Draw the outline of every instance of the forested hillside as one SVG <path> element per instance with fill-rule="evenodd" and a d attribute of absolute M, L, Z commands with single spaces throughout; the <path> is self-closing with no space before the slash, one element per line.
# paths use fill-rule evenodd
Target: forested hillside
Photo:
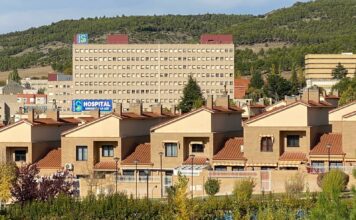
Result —
<path fill-rule="evenodd" d="M 356 0 L 319 0 L 314 2 L 302 3 L 297 3 L 291 7 L 277 10 L 261 16 L 237 15 L 215 15 L 211 14 L 188 16 L 171 15 L 161 16 L 121 16 L 109 18 L 104 17 L 75 20 L 66 20 L 37 28 L 33 28 L 25 31 L 0 35 L 0 71 L 16 68 L 25 68 L 37 65 L 51 65 L 58 70 L 71 72 L 71 52 L 70 47 L 74 34 L 84 32 L 89 34 L 91 42 L 103 42 L 107 33 L 129 33 L 130 42 L 137 43 L 191 43 L 198 42 L 199 36 L 203 33 L 233 33 L 235 45 L 252 45 L 263 42 L 265 48 L 254 52 L 250 49 L 236 50 L 236 72 L 244 75 L 249 74 L 251 69 L 264 72 L 289 70 L 293 67 L 303 66 L 304 57 L 305 53 L 325 53 L 356 52 Z M 268 46 L 274 42 L 282 42 L 286 46 L 277 48 Z"/>

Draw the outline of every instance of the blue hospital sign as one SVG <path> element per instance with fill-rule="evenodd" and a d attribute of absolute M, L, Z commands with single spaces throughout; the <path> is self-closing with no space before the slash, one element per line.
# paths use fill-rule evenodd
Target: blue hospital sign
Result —
<path fill-rule="evenodd" d="M 77 34 L 77 38 L 76 40 L 77 42 L 75 43 L 80 44 L 88 44 L 89 40 L 88 38 L 88 34 Z"/>
<path fill-rule="evenodd" d="M 76 112 L 89 111 L 98 109 L 101 111 L 112 111 L 112 100 L 81 100 L 77 99 L 72 101 L 72 112 Z"/>

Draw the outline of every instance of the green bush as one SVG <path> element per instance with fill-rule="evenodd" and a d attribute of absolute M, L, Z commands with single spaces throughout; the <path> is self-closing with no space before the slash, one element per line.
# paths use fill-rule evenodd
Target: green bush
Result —
<path fill-rule="evenodd" d="M 204 187 L 204 188 L 206 192 L 209 196 L 213 196 L 219 192 L 220 188 L 220 181 L 218 179 L 214 179 L 210 178 L 205 182 Z"/>
<path fill-rule="evenodd" d="M 324 192 L 329 193 L 333 193 L 334 191 L 339 192 L 345 190 L 349 181 L 349 176 L 342 171 L 340 170 L 331 170 L 330 172 L 326 173 L 322 179 L 321 187 L 323 191 Z"/>
<path fill-rule="evenodd" d="M 288 179 L 285 183 L 285 190 L 288 195 L 297 195 L 304 191 L 305 183 L 305 175 L 301 173 L 297 172 L 299 173 L 297 173 Z"/>
<path fill-rule="evenodd" d="M 235 184 L 233 190 L 233 194 L 234 198 L 238 201 L 247 201 L 251 198 L 253 191 L 254 186 L 255 188 L 255 183 L 252 179 L 248 178 L 250 179 L 246 179 L 235 182 Z"/>

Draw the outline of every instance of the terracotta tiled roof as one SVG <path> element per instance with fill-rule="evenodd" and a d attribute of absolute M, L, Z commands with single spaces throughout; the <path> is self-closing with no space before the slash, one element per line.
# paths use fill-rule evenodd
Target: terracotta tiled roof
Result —
<path fill-rule="evenodd" d="M 244 110 L 238 107 L 234 106 L 229 106 L 229 108 L 227 108 L 219 106 L 213 106 L 213 109 L 206 108 L 213 111 L 213 113 L 223 113 L 240 112 L 238 113 L 244 112 Z"/>
<path fill-rule="evenodd" d="M 264 108 L 267 106 L 260 104 L 252 104 L 248 106 L 251 108 Z"/>
<path fill-rule="evenodd" d="M 307 158 L 305 153 L 301 152 L 285 152 L 280 156 L 279 160 L 282 161 L 307 161 Z"/>
<path fill-rule="evenodd" d="M 324 97 L 327 99 L 340 99 L 340 97 L 335 95 L 328 95 Z"/>
<path fill-rule="evenodd" d="M 243 99 L 245 97 L 246 93 L 247 90 L 250 83 L 250 79 L 243 78 L 239 78 L 234 80 L 234 98 L 237 99 Z"/>
<path fill-rule="evenodd" d="M 342 149 L 342 134 L 338 133 L 328 133 L 330 134 L 325 134 L 321 136 L 320 141 L 310 152 L 310 155 L 328 155 L 328 150 L 327 145 L 329 144 L 331 145 L 330 152 L 331 155 L 341 155 L 345 154 Z"/>
<path fill-rule="evenodd" d="M 116 169 L 116 165 L 115 161 L 102 161 L 100 162 L 99 162 L 94 165 L 94 169 L 97 170 L 114 170 Z"/>
<path fill-rule="evenodd" d="M 58 125 L 73 124 L 77 124 L 81 122 L 77 119 L 73 118 L 61 118 L 57 121 L 51 118 L 37 118 L 39 119 L 35 119 L 34 122 L 30 122 L 29 120 L 26 120 L 36 126 L 37 125 Z"/>
<path fill-rule="evenodd" d="M 145 165 L 152 164 L 151 161 L 151 156 L 150 147 L 151 149 L 150 143 L 147 143 L 143 144 L 139 144 L 135 149 L 133 153 L 132 153 L 121 162 L 122 165 L 132 165 L 136 164 L 133 162 L 136 160 L 138 160 L 138 164 Z"/>
<path fill-rule="evenodd" d="M 61 168 L 61 149 L 59 148 L 55 149 L 54 149 L 47 153 L 47 155 L 46 155 L 36 163 L 39 169 L 57 169 Z"/>
<path fill-rule="evenodd" d="M 241 152 L 241 145 L 243 145 L 243 138 L 231 138 L 226 141 L 224 146 L 217 154 L 213 156 L 213 160 L 246 160 L 246 158 L 244 156 L 243 152 Z"/>
<path fill-rule="evenodd" d="M 194 156 L 193 164 L 196 165 L 205 165 L 207 162 L 208 158 L 206 157 L 200 157 L 196 156 L 195 158 Z M 192 163 L 192 157 L 190 156 L 189 155 L 188 159 L 186 159 L 183 163 L 183 165 L 191 165 Z"/>
<path fill-rule="evenodd" d="M 116 113 L 111 113 L 123 119 L 143 119 L 160 118 L 172 117 L 176 115 L 174 115 L 170 113 L 163 112 L 162 115 L 159 115 L 152 112 L 142 112 L 142 115 L 139 115 L 135 113 L 131 112 L 124 112 L 120 114 Z"/>

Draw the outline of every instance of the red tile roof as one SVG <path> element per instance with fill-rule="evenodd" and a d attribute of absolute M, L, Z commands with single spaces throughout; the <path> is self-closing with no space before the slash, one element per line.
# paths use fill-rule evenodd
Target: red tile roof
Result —
<path fill-rule="evenodd" d="M 233 42 L 233 36 L 228 34 L 203 34 L 202 36 L 201 34 L 200 43 L 203 44 L 232 44 Z"/>
<path fill-rule="evenodd" d="M 116 165 L 115 161 L 103 161 L 99 162 L 94 165 L 94 169 L 97 170 L 116 170 Z"/>
<path fill-rule="evenodd" d="M 247 90 L 250 83 L 250 79 L 243 78 L 239 78 L 234 80 L 234 98 L 237 99 L 243 99 L 245 97 L 246 93 Z"/>
<path fill-rule="evenodd" d="M 122 160 L 121 164 L 124 165 L 133 165 L 135 164 L 134 161 L 137 160 L 139 165 L 151 165 L 151 153 L 150 149 L 151 149 L 150 143 L 146 143 L 144 144 L 139 144 L 132 153 L 123 160 Z"/>
<path fill-rule="evenodd" d="M 124 34 L 112 34 L 107 36 L 107 44 L 128 44 L 129 42 L 129 40 L 128 35 Z"/>
<path fill-rule="evenodd" d="M 243 145 L 243 138 L 230 138 L 225 142 L 224 146 L 218 153 L 213 156 L 213 160 L 246 160 L 246 159 L 243 152 L 241 152 L 241 145 Z"/>
<path fill-rule="evenodd" d="M 219 106 L 213 106 L 213 108 L 212 109 L 206 108 L 213 111 L 213 113 L 240 113 L 244 112 L 244 110 L 238 107 L 234 106 L 230 106 L 227 108 Z"/>
<path fill-rule="evenodd" d="M 50 151 L 41 159 L 36 163 L 38 168 L 43 169 L 59 169 L 62 167 L 61 164 L 61 150 L 62 149 L 58 148 Z"/>
<path fill-rule="evenodd" d="M 342 149 L 342 134 L 338 133 L 328 133 L 330 134 L 325 134 L 321 136 L 320 141 L 310 152 L 310 155 L 328 155 L 328 150 L 327 145 L 329 144 L 331 145 L 330 152 L 331 155 L 341 155 L 345 154 Z"/>
<path fill-rule="evenodd" d="M 279 160 L 282 161 L 306 161 L 308 160 L 305 153 L 299 152 L 285 152 L 280 156 Z"/>
<path fill-rule="evenodd" d="M 340 99 L 340 97 L 335 95 L 328 95 L 324 97 L 327 99 Z"/>
<path fill-rule="evenodd" d="M 208 158 L 206 157 L 200 157 L 196 156 L 195 158 L 194 156 L 193 163 L 195 165 L 206 165 L 207 163 Z M 192 163 L 192 158 L 193 157 L 189 156 L 188 159 L 186 159 L 183 163 L 183 165 L 191 165 Z"/>

